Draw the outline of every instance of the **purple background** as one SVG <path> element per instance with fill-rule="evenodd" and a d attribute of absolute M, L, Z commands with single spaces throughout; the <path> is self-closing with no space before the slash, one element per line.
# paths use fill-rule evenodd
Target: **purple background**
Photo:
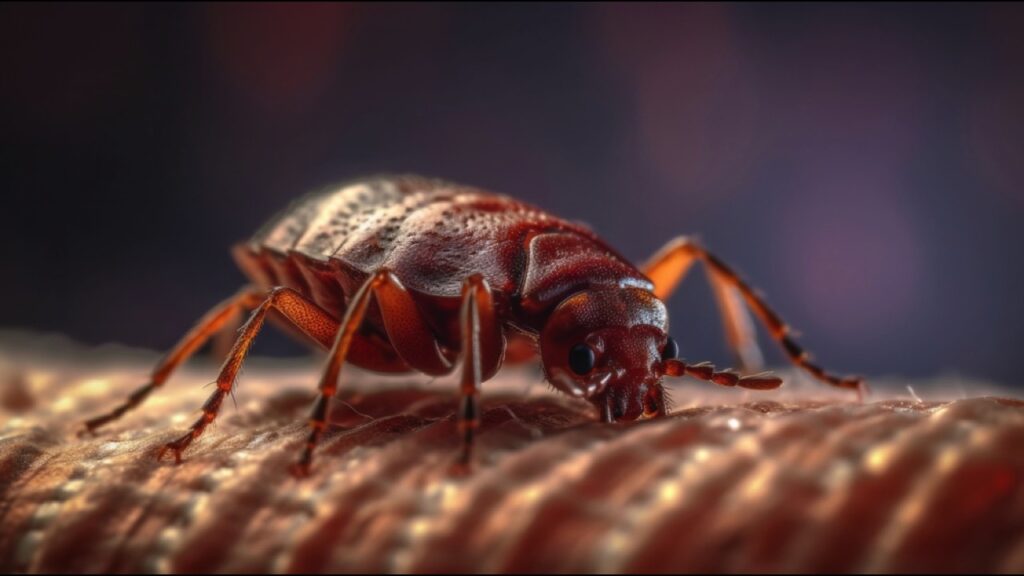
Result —
<path fill-rule="evenodd" d="M 242 283 L 226 250 L 304 190 L 375 171 L 418 172 L 508 193 L 593 226 L 632 259 L 642 260 L 675 234 L 695 234 L 760 288 L 825 367 L 874 375 L 924 376 L 955 372 L 1015 385 L 1024 330 L 1024 275 L 1020 262 L 1024 205 L 1024 8 L 1020 5 L 764 5 L 282 6 L 264 5 L 0 5 L 0 187 L 2 194 L 0 326 L 60 331 L 82 340 L 167 348 L 207 309 Z M 674 330 L 688 359 L 728 362 L 710 293 L 702 278 L 689 281 L 670 305 Z M 289 353 L 299 349 L 271 331 L 256 346 L 259 353 Z M 766 340 L 770 360 L 782 358 Z"/>

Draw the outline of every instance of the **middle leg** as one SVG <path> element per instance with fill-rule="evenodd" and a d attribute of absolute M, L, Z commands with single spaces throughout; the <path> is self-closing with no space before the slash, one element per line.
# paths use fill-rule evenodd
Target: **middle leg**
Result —
<path fill-rule="evenodd" d="M 463 437 L 462 449 L 459 464 L 464 467 L 470 465 L 475 434 L 480 425 L 478 406 L 481 382 L 496 370 L 505 348 L 503 334 L 495 311 L 492 293 L 486 281 L 477 273 L 465 280 L 462 289 L 462 304 L 460 314 L 462 369 L 460 384 L 461 401 L 458 418 L 458 428 Z"/>
<path fill-rule="evenodd" d="M 310 431 L 300 457 L 291 469 L 295 476 L 307 476 L 312 464 L 312 456 L 327 426 L 327 418 L 330 401 L 337 392 L 341 371 L 359 329 L 362 324 L 371 299 L 376 298 L 390 345 L 406 364 L 413 369 L 432 375 L 448 374 L 453 366 L 451 360 L 445 356 L 437 339 L 423 318 L 411 295 L 390 271 L 383 269 L 368 277 L 352 298 L 329 351 L 327 361 L 319 385 L 320 393 L 312 408 L 309 423 Z"/>
<path fill-rule="evenodd" d="M 320 383 L 320 394 L 313 407 L 310 418 L 310 432 L 300 457 L 291 470 L 297 476 L 309 475 L 313 454 L 326 428 L 329 403 L 336 393 L 342 368 L 348 355 L 352 337 L 362 323 L 371 298 L 377 300 L 387 336 L 394 349 L 410 367 L 430 375 L 448 374 L 454 366 L 443 352 L 437 338 L 428 326 L 411 295 L 389 270 L 381 270 L 367 279 L 352 299 L 330 352 Z M 471 450 L 473 432 L 478 424 L 477 403 L 480 382 L 494 374 L 501 362 L 505 343 L 494 310 L 491 293 L 485 281 L 477 275 L 468 279 L 463 286 L 461 322 L 463 369 L 461 392 L 463 400 L 460 410 L 459 427 L 464 437 L 463 459 L 467 461 Z"/>

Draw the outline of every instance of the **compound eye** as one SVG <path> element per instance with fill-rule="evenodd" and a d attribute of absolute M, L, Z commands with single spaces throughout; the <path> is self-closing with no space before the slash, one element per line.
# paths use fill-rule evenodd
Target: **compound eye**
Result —
<path fill-rule="evenodd" d="M 582 375 L 589 373 L 594 367 L 596 359 L 594 351 L 587 345 L 582 343 L 574 346 L 569 353 L 569 366 L 575 374 Z"/>
<path fill-rule="evenodd" d="M 667 360 L 674 359 L 678 358 L 679 352 L 679 348 L 677 342 L 670 336 L 669 336 L 663 349 L 662 354 L 662 360 Z"/>
<path fill-rule="evenodd" d="M 644 399 L 644 409 L 645 413 L 649 415 L 653 415 L 657 413 L 659 409 L 659 405 L 657 397 L 652 394 L 647 394 Z"/>

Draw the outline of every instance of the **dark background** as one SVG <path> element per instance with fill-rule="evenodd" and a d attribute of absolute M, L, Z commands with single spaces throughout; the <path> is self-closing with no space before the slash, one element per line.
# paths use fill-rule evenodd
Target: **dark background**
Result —
<path fill-rule="evenodd" d="M 2 193 L 0 327 L 62 332 L 84 341 L 167 348 L 204 312 L 243 282 L 227 251 L 298 194 L 323 184 L 375 172 L 418 172 L 504 192 L 591 224 L 630 258 L 643 259 L 675 234 L 695 234 L 764 291 L 823 364 L 837 370 L 879 375 L 967 374 L 1016 385 L 1024 330 L 1024 277 L 1019 260 L 1024 206 L 1024 10 L 1021 5 L 501 5 L 101 5 L 0 6 L 0 189 Z M 671 303 L 673 327 L 687 359 L 728 362 L 709 290 L 702 279 L 688 281 Z M 294 353 L 298 348 L 268 331 L 255 348 L 260 353 Z"/>

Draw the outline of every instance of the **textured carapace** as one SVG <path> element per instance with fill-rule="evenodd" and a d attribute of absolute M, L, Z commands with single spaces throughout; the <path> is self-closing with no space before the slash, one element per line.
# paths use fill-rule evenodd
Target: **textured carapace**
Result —
<path fill-rule="evenodd" d="M 592 401 L 605 421 L 629 420 L 666 414 L 662 377 L 690 375 L 724 385 L 761 389 L 777 387 L 782 381 L 770 375 L 742 376 L 703 364 L 688 365 L 674 357 L 678 347 L 668 335 L 668 316 L 663 303 L 696 260 L 706 263 L 730 343 L 747 369 L 760 359 L 746 307 L 755 311 L 794 362 L 832 385 L 859 389 L 859 380 L 834 377 L 808 361 L 807 355 L 788 335 L 788 328 L 734 272 L 698 245 L 681 237 L 669 243 L 642 268 L 635 267 L 585 226 L 561 219 L 514 199 L 447 182 L 413 176 L 388 176 L 361 180 L 306 195 L 265 225 L 251 240 L 235 247 L 235 259 L 254 285 L 210 312 L 155 370 L 153 379 L 115 410 L 88 423 L 90 430 L 114 419 L 141 402 L 183 360 L 242 309 L 253 310 L 223 366 L 217 388 L 188 434 L 164 447 L 176 456 L 213 421 L 268 310 L 274 309 L 331 353 L 320 383 L 321 394 L 313 410 L 310 437 L 298 467 L 308 471 L 313 449 L 326 426 L 327 405 L 337 388 L 341 366 L 346 361 L 371 370 L 394 372 L 414 370 L 443 375 L 462 363 L 460 429 L 465 436 L 463 459 L 468 461 L 478 418 L 476 406 L 480 383 L 491 377 L 503 363 L 540 357 L 548 381 L 560 391 Z"/>
<path fill-rule="evenodd" d="M 242 267 L 259 287 L 289 286 L 306 295 L 327 311 L 341 311 L 368 276 L 380 269 L 390 270 L 410 293 L 443 346 L 454 354 L 459 348 L 458 304 L 464 279 L 478 273 L 491 288 L 498 316 L 514 336 L 523 337 L 524 347 L 548 325 L 561 332 L 566 322 L 577 327 L 630 329 L 634 324 L 649 326 L 659 346 L 664 345 L 667 320 L 663 305 L 649 295 L 654 286 L 642 273 L 583 225 L 563 220 L 514 199 L 418 176 L 367 180 L 305 196 L 234 251 Z M 371 310 L 364 320 L 364 330 L 391 360 L 382 366 L 378 356 L 350 354 L 349 362 L 371 369 L 394 371 L 407 369 L 402 350 L 391 345 L 379 310 Z M 569 356 L 544 357 L 550 380 L 559 388 L 567 376 L 556 376 Z M 609 297 L 616 302 L 617 316 L 594 317 L 593 309 Z M 565 334 L 544 339 L 560 352 Z M 626 288 L 649 296 L 632 298 L 630 307 Z M 482 377 L 487 378 L 499 367 L 492 361 Z M 580 298 L 568 301 L 570 295 L 590 296 L 585 306 Z M 552 310 L 561 303 L 560 311 L 552 317 Z"/>

